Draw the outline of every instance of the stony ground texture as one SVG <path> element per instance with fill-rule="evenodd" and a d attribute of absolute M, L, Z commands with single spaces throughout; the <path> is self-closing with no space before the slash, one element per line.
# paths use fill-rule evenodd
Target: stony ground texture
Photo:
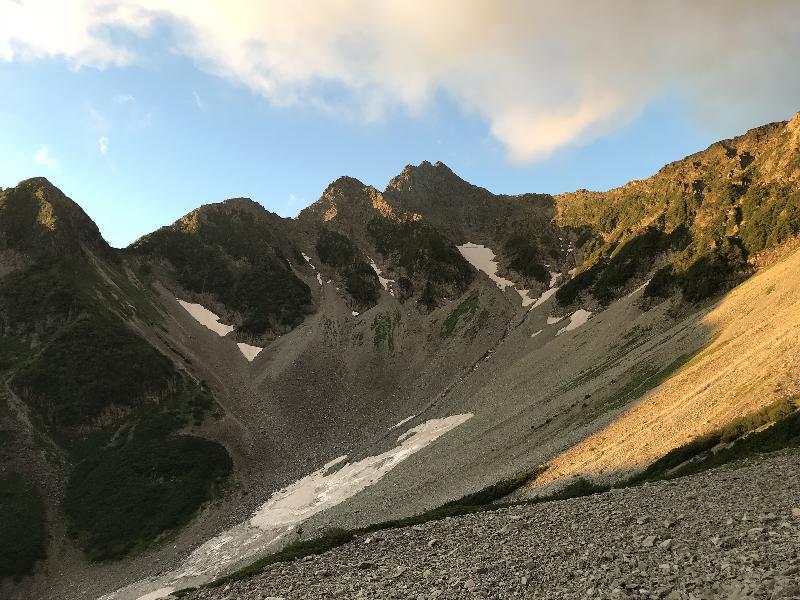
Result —
<path fill-rule="evenodd" d="M 696 476 L 572 500 L 517 507 L 434 522 L 422 526 L 379 532 L 319 556 L 271 566 L 260 576 L 216 588 L 195 591 L 188 598 L 223 600 L 278 598 L 488 598 L 666 598 L 670 599 L 745 598 L 800 598 L 800 452 L 788 452 L 747 461 Z"/>

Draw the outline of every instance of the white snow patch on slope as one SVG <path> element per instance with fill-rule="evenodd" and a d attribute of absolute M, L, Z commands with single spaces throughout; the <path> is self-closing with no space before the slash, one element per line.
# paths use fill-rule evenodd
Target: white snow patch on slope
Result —
<path fill-rule="evenodd" d="M 150 600 L 167 596 L 174 589 L 207 583 L 241 562 L 266 553 L 281 539 L 294 531 L 296 527 L 310 517 L 344 501 L 376 482 L 407 458 L 425 447 L 446 433 L 470 419 L 474 415 L 467 413 L 427 421 L 411 429 L 399 437 L 397 446 L 381 454 L 346 464 L 334 472 L 328 472 L 332 467 L 345 461 L 347 457 L 339 457 L 318 470 L 275 493 L 245 521 L 212 538 L 195 550 L 178 569 L 152 578 L 148 578 L 104 596 L 100 600 Z"/>
<path fill-rule="evenodd" d="M 537 336 L 542 333 L 543 330 L 541 329 L 531 334 L 530 337 L 533 338 Z"/>
<path fill-rule="evenodd" d="M 351 315 L 355 317 L 359 315 L 360 313 L 357 311 L 351 311 Z"/>
<path fill-rule="evenodd" d="M 401 427 L 401 426 L 415 418 L 418 415 L 412 415 L 400 421 L 389 428 L 390 430 Z"/>
<path fill-rule="evenodd" d="M 317 269 L 311 261 L 311 259 L 308 255 L 303 252 L 300 252 L 302 256 L 315 272 L 317 272 L 316 277 L 319 284 L 322 287 L 323 283 L 321 275 L 317 270 Z"/>
<path fill-rule="evenodd" d="M 577 309 L 570 317 L 570 322 L 564 327 L 558 330 L 557 335 L 559 335 L 565 332 L 574 330 L 587 322 L 592 313 L 583 309 Z"/>
<path fill-rule="evenodd" d="M 243 343 L 236 343 L 242 353 L 249 362 L 252 362 L 255 358 L 263 349 L 263 348 L 250 345 Z"/>
<path fill-rule="evenodd" d="M 631 292 L 625 296 L 629 298 L 641 291 L 645 289 L 650 282 L 649 278 L 648 280 Z"/>
<path fill-rule="evenodd" d="M 391 294 L 394 295 L 393 291 L 391 291 L 388 284 L 390 283 L 394 283 L 394 280 L 388 279 L 382 276 L 382 271 L 377 265 L 373 259 L 369 257 L 367 257 L 369 263 L 378 277 L 381 285 L 384 290 L 390 291 Z"/>
<path fill-rule="evenodd" d="M 521 297 L 522 301 L 522 306 L 525 307 L 529 306 L 534 303 L 537 299 L 531 298 L 529 292 L 531 291 L 526 289 L 524 290 L 515 288 Z"/>
<path fill-rule="evenodd" d="M 558 279 L 561 273 L 557 272 L 551 271 L 549 272 L 550 276 L 550 279 L 549 288 L 553 288 Z"/>
<path fill-rule="evenodd" d="M 551 288 L 545 291 L 536 301 L 531 308 L 532 309 L 542 305 L 543 304 L 558 291 L 559 288 L 555 287 L 556 288 Z"/>
<path fill-rule="evenodd" d="M 497 275 L 497 271 L 498 265 L 495 259 L 495 255 L 491 249 L 482 245 L 471 243 L 466 243 L 457 247 L 462 256 L 476 268 L 488 275 L 491 280 L 495 282 L 499 289 L 503 290 L 507 287 L 515 287 L 514 282 Z"/>
<path fill-rule="evenodd" d="M 565 318 L 566 317 L 560 316 L 562 317 L 554 316 L 548 316 L 547 319 L 547 324 L 550 325 L 557 323 Z"/>
<path fill-rule="evenodd" d="M 514 282 L 497 275 L 498 264 L 495 258 L 495 255 L 491 249 L 485 246 L 468 242 L 462 245 L 457 246 L 457 248 L 464 258 L 477 269 L 485 273 L 497 285 L 499 289 L 504 290 L 508 287 L 514 288 L 521 297 L 523 307 L 527 307 L 537 301 L 529 296 L 529 290 L 517 288 Z"/>
<path fill-rule="evenodd" d="M 172 592 L 176 589 L 172 587 L 167 587 L 156 590 L 152 592 L 139 597 L 138 600 L 154 600 L 166 597 Z"/>
<path fill-rule="evenodd" d="M 197 303 L 190 303 L 176 298 L 182 307 L 193 317 L 200 323 L 220 336 L 224 337 L 229 333 L 234 330 L 234 327 L 219 322 L 219 316 Z M 256 356 L 263 348 L 243 343 L 237 343 L 238 348 L 248 361 L 252 362 Z"/>
<path fill-rule="evenodd" d="M 219 316 L 199 304 L 186 302 L 176 298 L 184 309 L 201 324 L 223 337 L 235 329 L 233 326 L 226 325 L 219 322 Z"/>

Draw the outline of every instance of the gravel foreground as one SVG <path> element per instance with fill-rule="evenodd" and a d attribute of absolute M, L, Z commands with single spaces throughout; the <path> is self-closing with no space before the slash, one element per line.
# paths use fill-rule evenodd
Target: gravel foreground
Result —
<path fill-rule="evenodd" d="M 433 599 L 470 598 L 656 598 L 679 599 L 800 598 L 800 453 L 793 451 L 753 459 L 694 476 L 576 499 L 463 516 L 402 529 L 377 532 L 322 555 L 270 566 L 257 577 L 216 588 L 198 590 L 183 598 L 224 600 L 332 598 L 390 598 Z"/>

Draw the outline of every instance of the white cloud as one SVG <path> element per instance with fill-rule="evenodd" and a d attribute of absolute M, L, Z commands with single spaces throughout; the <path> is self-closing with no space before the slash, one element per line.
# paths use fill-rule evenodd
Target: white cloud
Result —
<path fill-rule="evenodd" d="M 109 146 L 109 139 L 105 136 L 101 136 L 97 141 L 98 149 L 102 155 L 107 154 Z"/>
<path fill-rule="evenodd" d="M 196 105 L 199 110 L 205 110 L 205 104 L 199 95 L 196 91 L 193 91 L 193 95 L 194 99 Z"/>
<path fill-rule="evenodd" d="M 56 171 L 59 169 L 60 163 L 56 157 L 52 155 L 50 149 L 46 146 L 40 146 L 40 148 L 34 153 L 33 158 L 34 163 L 46 167 L 52 171 Z"/>
<path fill-rule="evenodd" d="M 135 102 L 135 97 L 129 94 L 116 94 L 112 99 L 115 104 L 123 105 Z"/>
<path fill-rule="evenodd" d="M 466 112 L 480 116 L 514 161 L 538 159 L 565 145 L 588 141 L 630 121 L 652 100 L 666 93 L 684 101 L 693 115 L 708 127 L 727 132 L 788 115 L 800 109 L 800 34 L 800 2 L 793 0 L 673 0 L 669 2 L 554 0 L 381 0 L 331 0 L 308 3 L 236 0 L 222 3 L 211 0 L 34 0 L 23 4 L 0 0 L 0 59 L 62 56 L 78 67 L 123 65 L 138 59 L 130 46 L 114 41 L 113 30 L 122 29 L 147 36 L 157 22 L 172 31 L 162 41 L 165 48 L 193 59 L 199 68 L 247 86 L 278 105 L 308 104 L 335 116 L 371 120 L 382 118 L 393 109 L 423 112 L 436 94 L 446 94 Z"/>

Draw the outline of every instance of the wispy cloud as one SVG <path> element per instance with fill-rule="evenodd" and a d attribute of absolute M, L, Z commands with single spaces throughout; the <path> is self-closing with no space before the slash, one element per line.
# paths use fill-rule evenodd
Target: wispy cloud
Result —
<path fill-rule="evenodd" d="M 247 86 L 277 105 L 306 104 L 338 117 L 374 120 L 398 108 L 421 113 L 439 94 L 445 94 L 467 113 L 482 116 L 493 136 L 504 145 L 511 160 L 526 161 L 543 157 L 564 146 L 594 139 L 635 118 L 647 103 L 666 93 L 683 100 L 691 114 L 707 126 L 730 130 L 788 115 L 799 109 L 800 71 L 795 64 L 800 53 L 800 3 L 796 0 L 673 0 L 669 2 L 557 0 L 383 0 L 331 0 L 302 4 L 277 1 L 218 3 L 193 0 L 34 0 L 21 4 L 0 0 L 0 59 L 64 56 L 77 67 L 123 65 L 138 60 L 132 47 L 113 40 L 126 39 L 107 35 L 109 29 L 122 29 L 143 36 L 167 30 L 173 34 L 154 41 L 189 58 L 209 72 Z"/>
<path fill-rule="evenodd" d="M 205 104 L 204 102 L 198 93 L 199 92 L 193 91 L 193 95 L 194 99 L 196 105 L 199 110 L 205 110 Z"/>
<path fill-rule="evenodd" d="M 45 167 L 52 171 L 57 171 L 60 166 L 60 161 L 53 155 L 48 147 L 43 145 L 34 153 L 33 158 L 34 163 Z"/>
<path fill-rule="evenodd" d="M 109 147 L 109 139 L 105 136 L 101 136 L 97 141 L 98 150 L 104 155 L 107 154 Z"/>
<path fill-rule="evenodd" d="M 115 104 L 121 104 L 119 105 L 127 104 L 135 102 L 135 97 L 129 94 L 116 94 L 112 99 Z"/>

